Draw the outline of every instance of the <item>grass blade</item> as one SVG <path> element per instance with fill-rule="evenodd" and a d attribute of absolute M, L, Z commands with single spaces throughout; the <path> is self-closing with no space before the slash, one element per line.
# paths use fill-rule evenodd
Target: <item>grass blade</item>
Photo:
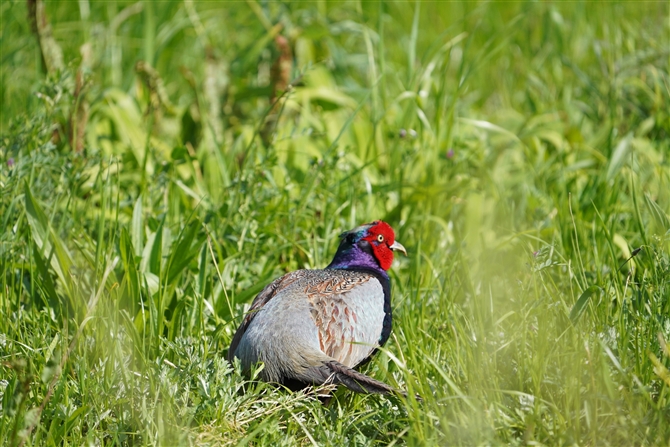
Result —
<path fill-rule="evenodd" d="M 590 298 L 598 293 L 602 290 L 599 286 L 593 285 L 584 290 L 574 305 L 570 312 L 569 317 L 570 321 L 575 325 L 583 313 Z"/>

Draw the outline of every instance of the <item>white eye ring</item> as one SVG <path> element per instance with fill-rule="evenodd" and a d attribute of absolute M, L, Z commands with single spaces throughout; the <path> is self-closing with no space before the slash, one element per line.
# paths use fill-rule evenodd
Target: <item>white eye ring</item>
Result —
<path fill-rule="evenodd" d="M 384 240 L 384 236 L 380 234 L 379 234 L 377 238 L 378 242 L 383 242 Z"/>

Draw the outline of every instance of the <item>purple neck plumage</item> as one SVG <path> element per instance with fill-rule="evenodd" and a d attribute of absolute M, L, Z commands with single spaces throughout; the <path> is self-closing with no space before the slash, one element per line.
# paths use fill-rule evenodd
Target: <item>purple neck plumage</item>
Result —
<path fill-rule="evenodd" d="M 380 274 L 385 278 L 389 278 L 387 272 L 381 268 L 378 262 L 371 253 L 365 251 L 359 247 L 359 243 L 351 244 L 343 241 L 340 245 L 332 261 L 326 268 L 329 269 L 358 269 L 371 270 Z M 362 242 L 367 244 L 366 240 Z"/>

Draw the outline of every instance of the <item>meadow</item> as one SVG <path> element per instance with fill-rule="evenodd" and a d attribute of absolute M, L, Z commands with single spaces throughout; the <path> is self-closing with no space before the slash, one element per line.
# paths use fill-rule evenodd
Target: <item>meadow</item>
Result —
<path fill-rule="evenodd" d="M 286 445 L 670 445 L 670 3 L 661 2 L 358 2 L 88 1 L 7 0 L 0 3 L 1 92 L 0 149 L 0 446 Z M 359 395 L 340 389 L 325 407 L 314 390 L 292 393 L 242 376 L 224 360 L 232 335 L 255 294 L 274 278 L 298 268 L 322 268 L 330 262 L 341 232 L 377 218 L 390 222 L 409 255 L 396 257 L 392 270 L 394 328 L 388 344 L 363 371 L 423 399 Z"/>

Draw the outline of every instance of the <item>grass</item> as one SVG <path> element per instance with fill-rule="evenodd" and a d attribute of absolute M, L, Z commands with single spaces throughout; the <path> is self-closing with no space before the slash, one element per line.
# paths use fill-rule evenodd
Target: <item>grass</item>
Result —
<path fill-rule="evenodd" d="M 65 62 L 48 73 L 22 1 L 2 3 L 2 106 L 0 152 L 0 444 L 5 445 L 483 445 L 668 445 L 670 441 L 670 97 L 670 14 L 667 3 L 420 2 L 358 3 L 87 2 L 47 3 L 46 14 Z M 397 260 L 392 268 L 394 331 L 385 349 L 364 369 L 372 376 L 422 396 L 424 402 L 338 392 L 331 406 L 323 407 L 314 392 L 290 393 L 243 378 L 223 360 L 234 330 L 252 297 L 272 279 L 293 269 L 325 267 L 336 249 L 338 233 L 375 218 L 390 221 L 410 255 Z"/>

